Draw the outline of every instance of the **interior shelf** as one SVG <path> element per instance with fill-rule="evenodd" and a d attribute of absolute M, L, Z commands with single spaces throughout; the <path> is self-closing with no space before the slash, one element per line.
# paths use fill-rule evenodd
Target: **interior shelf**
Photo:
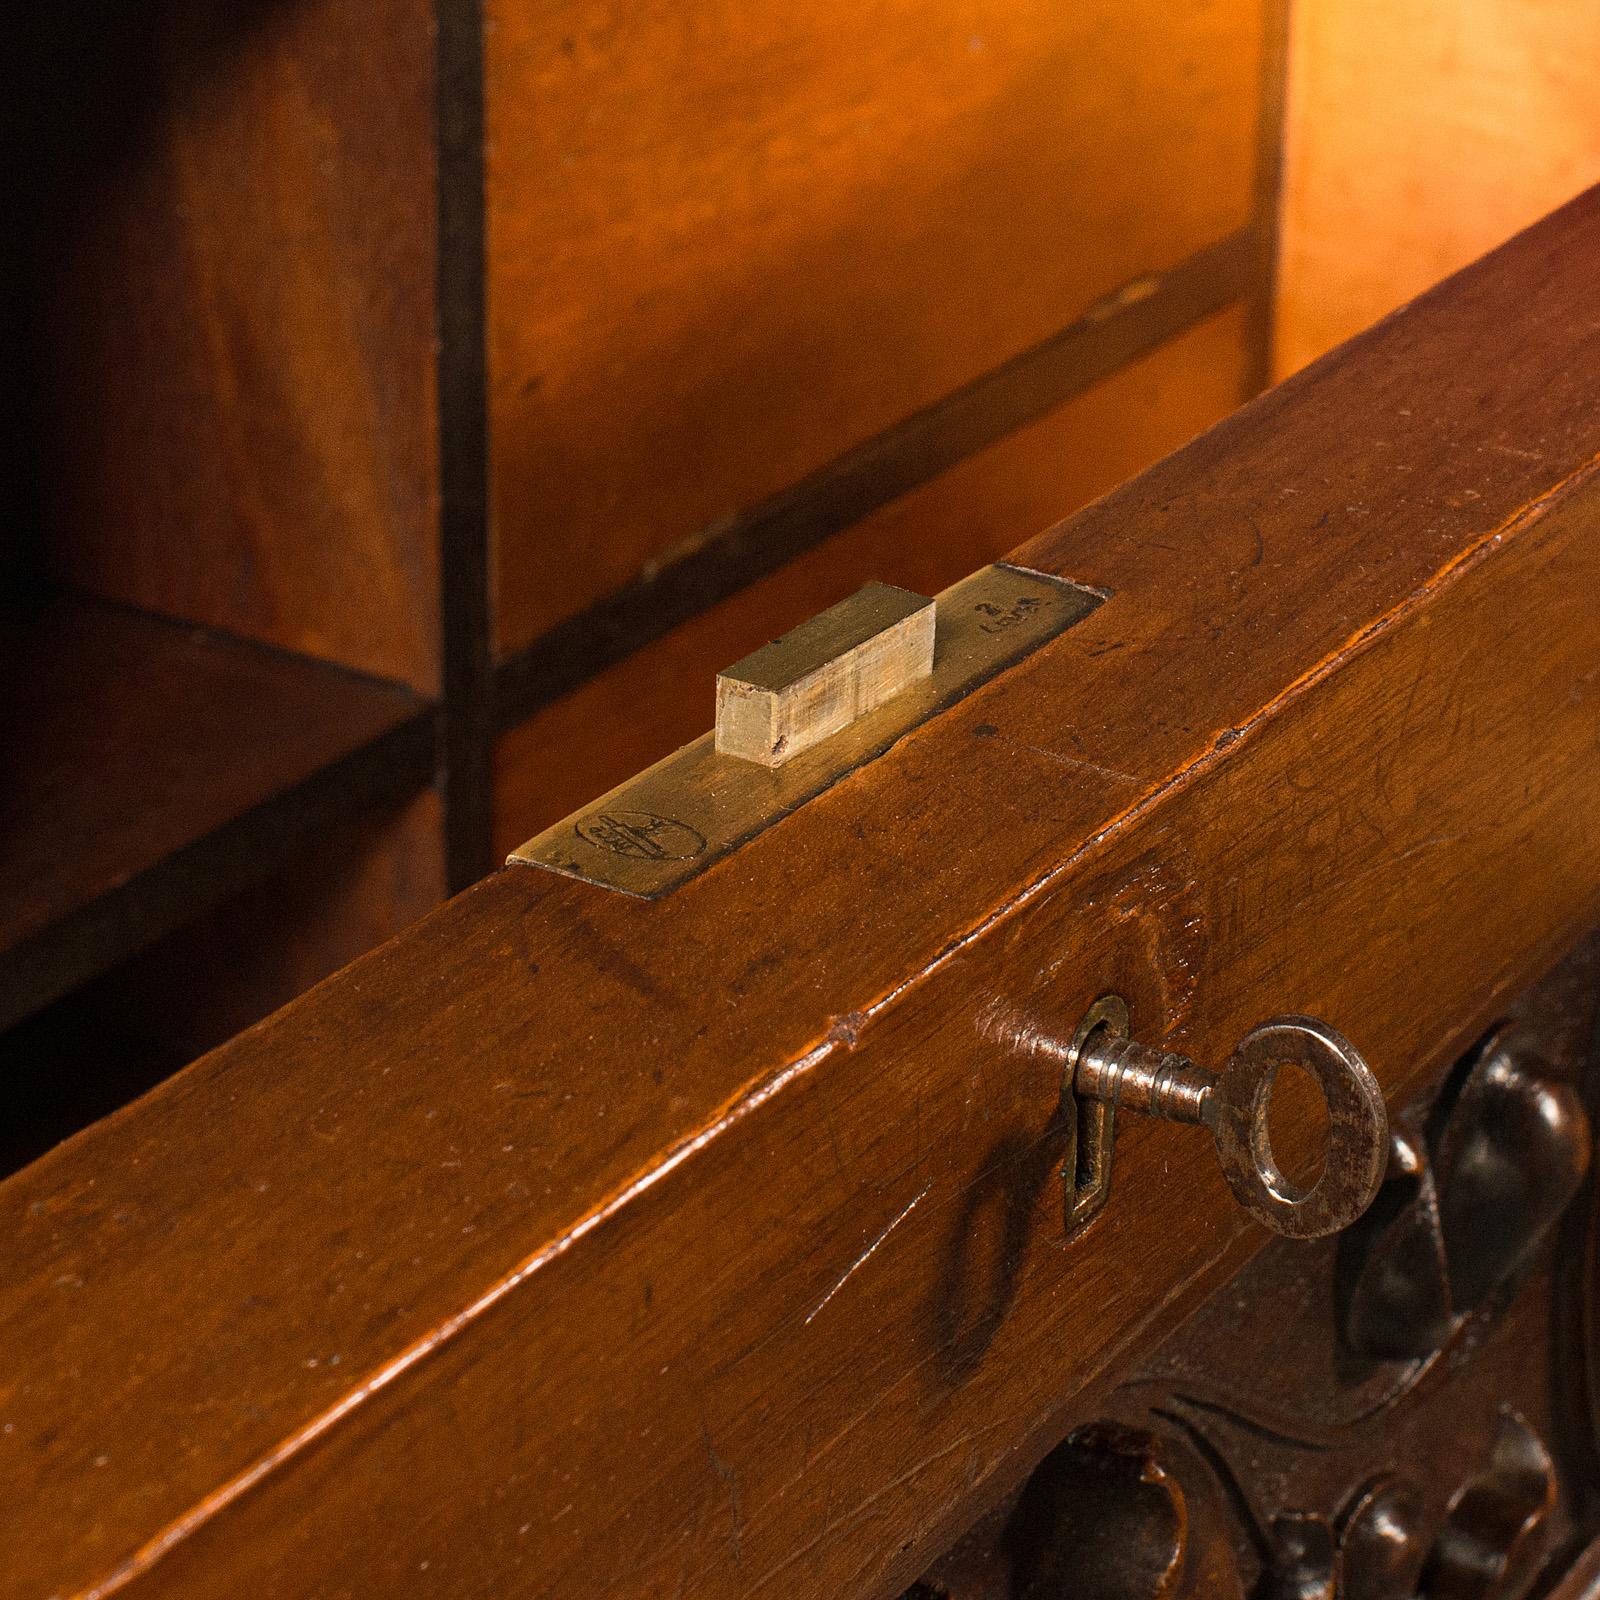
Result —
<path fill-rule="evenodd" d="M 0 1026 L 8 1026 L 280 867 L 336 823 L 423 788 L 434 770 L 434 707 L 409 690 L 302 657 L 81 596 L 62 594 L 8 614 L 0 624 Z"/>

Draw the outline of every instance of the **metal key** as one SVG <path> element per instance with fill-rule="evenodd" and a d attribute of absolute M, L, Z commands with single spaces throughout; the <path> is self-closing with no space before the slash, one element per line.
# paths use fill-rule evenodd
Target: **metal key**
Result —
<path fill-rule="evenodd" d="M 1082 1227 L 1104 1201 L 1109 1190 L 1114 1111 L 1118 1106 L 1169 1121 L 1202 1124 L 1211 1132 L 1221 1168 L 1236 1198 L 1255 1217 L 1282 1235 L 1312 1239 L 1336 1232 L 1358 1219 L 1373 1199 L 1383 1178 L 1388 1142 L 1387 1119 L 1379 1084 L 1355 1048 L 1328 1024 L 1300 1015 L 1276 1016 L 1255 1026 L 1237 1045 L 1219 1074 L 1183 1056 L 1151 1049 L 1129 1038 L 1127 1005 L 1110 994 L 1095 1002 L 1079 1025 L 1064 1056 L 1063 1101 L 1074 1150 L 1068 1173 L 1067 1222 L 1069 1232 Z M 1322 1173 L 1307 1189 L 1294 1184 L 1275 1164 L 1266 1115 L 1276 1075 L 1284 1065 L 1302 1068 L 1317 1081 L 1328 1109 L 1328 1142 Z"/>

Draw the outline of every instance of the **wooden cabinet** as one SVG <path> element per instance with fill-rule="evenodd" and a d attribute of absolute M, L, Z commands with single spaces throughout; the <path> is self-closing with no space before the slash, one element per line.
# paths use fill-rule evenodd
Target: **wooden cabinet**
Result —
<path fill-rule="evenodd" d="M 1378 15 L 1358 0 L 1256 1 L 970 0 L 600 6 L 569 0 L 264 0 L 220 14 L 191 0 L 160 0 L 116 17 L 47 11 L 6 26 L 4 60 L 19 131 L 7 225 L 19 246 L 6 415 L 14 534 L 0 553 L 1 632 L 15 706 L 76 723 L 71 748 L 21 729 L 1 826 L 0 1021 L 29 1019 L 56 1002 L 181 1056 L 218 1041 L 488 872 L 509 849 L 703 728 L 714 671 L 874 578 L 937 591 L 1177 448 L 1262 387 L 1600 176 L 1589 108 L 1600 42 L 1584 4 L 1409 0 Z M 129 716 L 128 694 L 153 702 L 152 650 L 184 687 L 165 710 Z M 224 682 L 253 679 L 263 714 L 241 718 Z M 74 869 L 46 871 L 69 836 Z M 61 1035 L 55 1011 L 28 1036 Z"/>
<path fill-rule="evenodd" d="M 1600 200 L 1595 191 L 1010 556 L 1032 573 L 1095 591 L 1074 622 L 654 897 L 519 862 L 487 878 L 396 940 L 0 1185 L 9 1263 L 0 1286 L 0 1484 L 13 1513 L 1 1586 L 20 1596 L 902 1595 L 1450 1594 L 1593 1588 L 1589 1130 L 1600 869 L 1599 348 L 1592 305 Z M 1198 1129 L 1124 1116 L 1109 1199 L 1087 1231 L 1065 1233 L 1059 1039 L 1107 991 L 1123 996 L 1141 1039 L 1213 1061 L 1265 1014 L 1309 1012 L 1356 1040 L 1381 1085 L 1393 1129 L 1388 1180 L 1362 1222 L 1329 1243 L 1275 1244 L 1239 1207 Z M 1314 1101 L 1270 1118 L 1273 1159 L 1299 1173 L 1321 1147 Z"/>

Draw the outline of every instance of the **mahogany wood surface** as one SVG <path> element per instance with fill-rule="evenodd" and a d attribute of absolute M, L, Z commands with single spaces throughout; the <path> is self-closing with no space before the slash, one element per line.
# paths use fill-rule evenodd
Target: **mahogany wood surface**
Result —
<path fill-rule="evenodd" d="M 14 1512 L 2 1582 L 15 1595 L 885 1595 L 902 1586 L 1053 1443 L 1063 1407 L 1115 1373 L 1260 1244 L 1193 1131 L 1149 1122 L 1120 1130 L 1116 1190 L 1095 1229 L 1063 1249 L 1051 1136 L 1056 1071 L 1019 1044 L 1110 988 L 1127 995 L 1141 1036 L 1213 1056 L 1269 1010 L 1317 1012 L 1359 1042 L 1395 1104 L 1410 1098 L 1600 911 L 1600 799 L 1593 780 L 1600 670 L 1600 342 L 1591 308 L 1600 196 L 1593 193 L 1019 552 L 1018 559 L 1112 592 L 1095 614 L 664 900 L 643 903 L 526 868 L 500 872 L 400 939 L 0 1187 L 10 1254 L 0 1298 L 0 1485 Z"/>
<path fill-rule="evenodd" d="M 0 644 L 4 692 L 0 731 L 5 777 L 0 796 L 0 1026 L 15 1020 L 274 871 L 319 832 L 425 787 L 433 766 L 432 712 L 408 691 L 288 654 L 86 598 L 62 596 L 9 617 Z"/>
<path fill-rule="evenodd" d="M 1512 0 L 1462 0 L 1448 7 L 1417 0 L 1374 6 L 1339 0 L 1302 0 L 1292 7 L 1289 114 L 1284 133 L 1283 241 L 1276 294 L 1274 371 L 1290 373 L 1600 179 L 1600 121 L 1590 113 L 1600 75 L 1600 14 L 1584 0 L 1525 7 Z"/>
<path fill-rule="evenodd" d="M 73 922 L 33 964 L 50 982 L 5 984 L 2 1023 L 163 935 L 254 885 L 249 905 L 278 937 L 253 952 L 223 911 L 228 959 L 182 962 L 164 994 L 150 967 L 138 997 L 169 1045 L 197 1036 L 251 993 L 265 1013 L 440 900 L 441 823 L 386 829 L 388 809 L 416 797 L 434 777 L 433 729 L 417 720 L 404 734 L 404 778 L 364 760 L 322 762 L 316 805 L 305 805 L 306 751 L 344 753 L 353 730 L 346 674 L 318 672 L 320 660 L 403 683 L 410 695 L 364 686 L 380 716 L 442 690 L 436 297 L 434 55 L 430 1 L 260 0 L 220 8 L 192 0 L 150 0 L 130 8 L 26 8 L 1 23 L 3 72 L 23 162 L 8 218 L 21 268 L 7 298 L 24 335 L 10 371 L 25 484 L 12 499 L 37 506 L 24 561 L 0 561 L 17 585 L 93 592 L 171 620 L 169 679 L 183 672 L 187 621 L 308 657 L 283 666 L 289 691 L 268 685 L 261 735 L 285 741 L 282 759 L 254 744 L 248 713 L 214 731 L 205 708 L 220 687 L 203 651 L 172 707 L 201 714 L 195 730 L 129 709 L 130 729 L 56 741 L 49 782 L 67 800 L 42 825 L 41 848 L 6 850 L 7 864 L 49 898 L 71 885 Z M 342 925 L 322 861 L 331 829 L 346 851 L 391 852 L 377 872 L 435 893 L 398 893 L 387 919 L 351 898 Z M 172 821 L 183 807 L 205 828 L 230 817 L 244 787 L 258 828 L 234 829 L 227 849 L 165 862 L 195 841 Z M 149 684 L 144 645 L 122 665 L 96 647 L 96 671 Z M 86 1069 L 85 1102 L 125 1075 L 106 1065 Z M 40 700 L 40 714 L 72 717 L 57 691 Z M 12 803 L 38 806 L 37 769 Z M 326 704 L 292 686 L 333 681 Z M 488 866 L 486 828 L 471 868 Z M 157 746 L 140 767 L 138 739 Z"/>
<path fill-rule="evenodd" d="M 606 595 L 728 533 L 756 506 L 940 397 L 1062 330 L 1113 294 L 1144 295 L 1187 258 L 1257 223 L 1263 85 L 1282 69 L 1269 48 L 1277 8 L 1246 0 L 1177 9 L 1163 4 L 895 0 L 638 5 L 624 10 L 489 0 L 485 71 L 490 466 L 497 652 L 508 655 Z"/>
<path fill-rule="evenodd" d="M 177 0 L 146 8 L 92 95 L 67 71 L 55 88 L 55 119 L 76 118 L 74 162 L 56 175 L 42 250 L 39 320 L 46 568 L 95 592 L 436 691 L 439 687 L 437 470 L 435 437 L 432 9 L 427 0 L 395 0 L 376 8 L 351 0 L 272 0 L 221 10 Z M 70 43 L 75 22 L 49 21 Z"/>

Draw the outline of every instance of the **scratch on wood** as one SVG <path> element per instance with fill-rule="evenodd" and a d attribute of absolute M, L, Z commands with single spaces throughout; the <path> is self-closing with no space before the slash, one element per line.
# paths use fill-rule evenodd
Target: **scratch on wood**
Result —
<path fill-rule="evenodd" d="M 703 1434 L 706 1451 L 713 1471 L 727 1486 L 729 1495 L 731 1544 L 736 1568 L 742 1568 L 742 1535 L 744 1524 L 741 1506 L 741 1495 L 738 1469 L 723 1461 L 716 1452 L 708 1429 L 703 1425 Z"/>
<path fill-rule="evenodd" d="M 1139 781 L 1134 775 L 1087 760 L 1071 757 L 1044 747 L 1028 744 L 1014 746 L 1056 764 L 1083 770 L 1124 783 L 1134 784 Z"/>
<path fill-rule="evenodd" d="M 835 1519 L 832 1513 L 832 1479 L 828 1480 L 828 1501 L 822 1529 L 766 1572 L 749 1592 L 753 1595 L 769 1587 L 786 1571 L 801 1561 L 837 1527 L 852 1528 L 868 1518 L 876 1503 L 945 1458 L 1009 1423 L 1008 1418 L 999 1418 L 974 1429 L 963 1432 L 957 1439 L 922 1457 L 891 1481 L 863 1500 L 843 1519 Z"/>
<path fill-rule="evenodd" d="M 840 1044 L 853 1048 L 858 1041 L 860 1029 L 865 1019 L 864 1014 L 856 1010 L 831 1019 L 825 1038 L 829 1045 Z"/>
<path fill-rule="evenodd" d="M 1073 757 L 1046 747 L 1001 737 L 1000 744 L 1011 750 L 1029 753 L 1052 763 L 1086 771 L 1124 783 L 1137 784 L 1140 780 L 1134 775 L 1083 758 Z M 998 731 L 989 726 L 978 731 L 993 735 Z"/>
<path fill-rule="evenodd" d="M 929 1192 L 929 1186 L 925 1186 L 884 1228 L 857 1259 L 853 1262 L 805 1318 L 803 1325 L 809 1325 L 815 1318 L 882 1245 L 889 1236 L 894 1231 Z"/>
<path fill-rule="evenodd" d="M 830 1037 L 738 1093 L 712 1122 L 668 1149 L 648 1168 L 481 1292 L 472 1302 L 418 1338 L 360 1383 L 145 1542 L 101 1579 L 77 1591 L 71 1600 L 102 1600 L 126 1586 L 178 1544 L 375 1395 L 392 1384 L 550 1262 L 561 1257 L 730 1128 L 831 1055 L 839 1041 Z"/>
<path fill-rule="evenodd" d="M 1460 842 L 1466 835 L 1460 832 L 1445 834 L 1435 834 L 1415 842 L 1393 856 L 1390 864 L 1392 865 L 1437 848 L 1449 846 Z M 1475 832 L 1483 830 L 1471 830 Z"/>

